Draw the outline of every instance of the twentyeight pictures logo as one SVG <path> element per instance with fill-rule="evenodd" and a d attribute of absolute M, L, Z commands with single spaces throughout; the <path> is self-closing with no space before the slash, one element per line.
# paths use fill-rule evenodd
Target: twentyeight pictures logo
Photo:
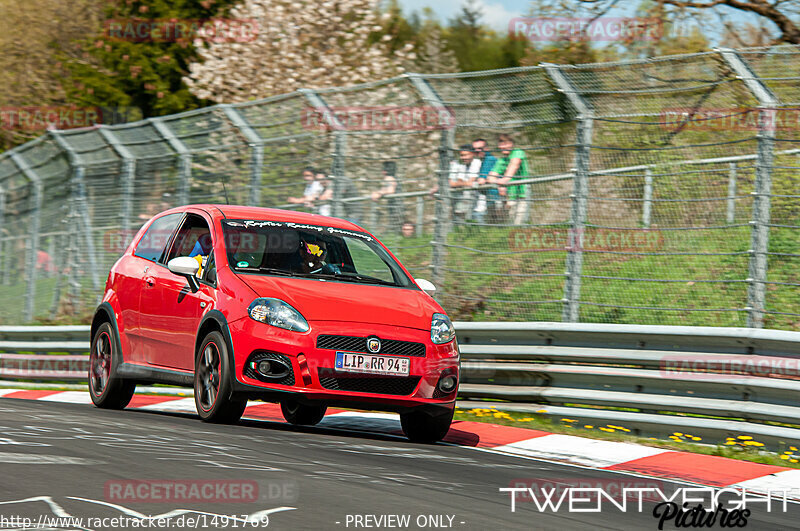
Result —
<path fill-rule="evenodd" d="M 521 17 L 511 19 L 509 23 L 509 33 L 512 37 L 523 38 L 533 42 L 607 42 L 620 41 L 624 42 L 641 41 L 656 41 L 661 39 L 664 33 L 663 22 L 657 18 L 649 18 L 635 17 L 631 18 L 621 17 L 576 18 L 568 17 Z"/>

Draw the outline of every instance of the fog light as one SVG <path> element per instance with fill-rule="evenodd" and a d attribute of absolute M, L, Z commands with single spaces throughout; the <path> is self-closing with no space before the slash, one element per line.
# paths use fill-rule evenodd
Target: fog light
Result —
<path fill-rule="evenodd" d="M 458 382 L 456 375 L 452 374 L 448 374 L 441 377 L 438 384 L 439 389 L 444 393 L 450 393 L 455 389 Z"/>
<path fill-rule="evenodd" d="M 272 365 L 271 361 L 267 360 L 263 360 L 258 362 L 257 369 L 261 374 L 267 376 L 271 374 L 272 370 Z"/>

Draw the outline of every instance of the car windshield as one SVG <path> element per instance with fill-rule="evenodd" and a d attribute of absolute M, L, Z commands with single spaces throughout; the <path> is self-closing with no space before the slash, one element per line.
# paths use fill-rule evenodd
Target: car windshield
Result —
<path fill-rule="evenodd" d="M 397 263 L 373 237 L 365 233 L 325 226 L 257 220 L 222 220 L 228 262 L 235 272 L 242 273 L 315 278 L 357 283 L 405 287 L 414 287 L 413 282 Z"/>

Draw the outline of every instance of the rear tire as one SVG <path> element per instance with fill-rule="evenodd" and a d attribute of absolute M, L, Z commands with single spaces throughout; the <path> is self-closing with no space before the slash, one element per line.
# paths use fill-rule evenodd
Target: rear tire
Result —
<path fill-rule="evenodd" d="M 91 398 L 96 407 L 107 409 L 124 409 L 132 399 L 136 387 L 136 383 L 115 376 L 116 370 L 122 359 L 119 350 L 114 329 L 109 322 L 105 322 L 99 326 L 92 339 L 89 364 L 88 383 Z"/>
<path fill-rule="evenodd" d="M 312 426 L 318 424 L 324 416 L 328 406 L 320 405 L 305 405 L 293 400 L 286 400 L 281 402 L 281 411 L 286 421 L 294 425 L 299 425 Z"/>
<path fill-rule="evenodd" d="M 455 410 L 451 410 L 435 416 L 425 411 L 414 411 L 400 415 L 402 429 L 408 439 L 412 442 L 431 444 L 441 440 L 448 434 Z"/>
<path fill-rule="evenodd" d="M 228 354 L 227 344 L 220 332 L 212 331 L 204 338 L 196 355 L 194 382 L 194 395 L 197 411 L 203 421 L 217 423 L 235 423 L 240 419 L 247 405 L 247 399 L 230 399 L 231 394 L 233 371 Z"/>

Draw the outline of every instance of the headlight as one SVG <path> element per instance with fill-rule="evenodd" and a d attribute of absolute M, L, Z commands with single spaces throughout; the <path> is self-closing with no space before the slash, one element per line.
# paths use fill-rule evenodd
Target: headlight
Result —
<path fill-rule="evenodd" d="M 299 332 L 307 332 L 309 329 L 309 325 L 302 315 L 290 305 L 280 299 L 268 298 L 258 298 L 252 302 L 248 309 L 248 313 L 252 319 L 269 325 L 288 330 Z"/>
<path fill-rule="evenodd" d="M 431 339 L 434 344 L 443 344 L 452 341 L 455 337 L 455 330 L 449 318 L 445 314 L 435 313 L 432 318 L 431 329 Z"/>

